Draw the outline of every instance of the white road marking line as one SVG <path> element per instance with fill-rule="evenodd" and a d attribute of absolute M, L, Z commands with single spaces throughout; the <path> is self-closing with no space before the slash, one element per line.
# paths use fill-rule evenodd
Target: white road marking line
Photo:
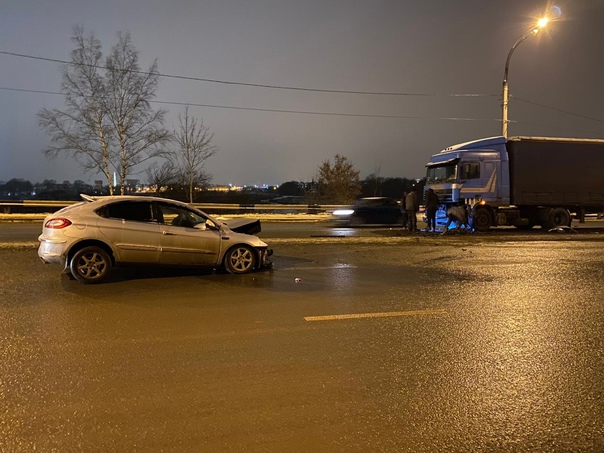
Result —
<path fill-rule="evenodd" d="M 388 312 L 376 313 L 344 314 L 340 315 L 312 316 L 304 317 L 304 320 L 309 321 L 319 321 L 342 320 L 352 319 L 371 318 L 391 317 L 408 316 L 435 315 L 447 314 L 444 309 L 425 309 L 427 310 L 407 311 Z"/>

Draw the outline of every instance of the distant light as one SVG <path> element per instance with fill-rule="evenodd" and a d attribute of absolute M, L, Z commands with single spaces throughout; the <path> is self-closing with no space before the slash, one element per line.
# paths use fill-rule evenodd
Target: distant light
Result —
<path fill-rule="evenodd" d="M 543 28 L 548 24 L 549 20 L 549 19 L 544 17 L 538 20 L 537 25 L 539 28 Z"/>

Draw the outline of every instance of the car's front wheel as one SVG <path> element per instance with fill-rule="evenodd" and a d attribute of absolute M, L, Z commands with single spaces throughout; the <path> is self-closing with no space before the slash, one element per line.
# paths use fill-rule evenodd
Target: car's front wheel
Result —
<path fill-rule="evenodd" d="M 92 284 L 101 282 L 109 275 L 112 265 L 111 259 L 107 252 L 98 246 L 89 246 L 81 249 L 76 252 L 71 259 L 69 268 L 74 278 L 80 282 L 86 284 Z"/>
<path fill-rule="evenodd" d="M 256 263 L 256 256 L 251 247 L 244 245 L 239 245 L 232 248 L 226 253 L 224 261 L 225 268 L 229 273 L 236 274 L 241 274 L 249 272 L 255 269 Z"/>

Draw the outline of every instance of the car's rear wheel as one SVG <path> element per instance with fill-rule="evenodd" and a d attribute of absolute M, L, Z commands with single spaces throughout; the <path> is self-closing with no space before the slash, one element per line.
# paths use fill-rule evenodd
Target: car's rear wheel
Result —
<path fill-rule="evenodd" d="M 252 248 L 246 245 L 239 245 L 230 249 L 225 255 L 224 264 L 225 268 L 229 273 L 236 274 L 241 274 L 250 272 L 256 268 L 256 256 Z"/>
<path fill-rule="evenodd" d="M 76 252 L 71 259 L 69 268 L 74 278 L 80 282 L 86 284 L 92 284 L 101 282 L 109 275 L 112 265 L 111 259 L 107 252 L 98 246 L 89 246 L 81 249 Z"/>

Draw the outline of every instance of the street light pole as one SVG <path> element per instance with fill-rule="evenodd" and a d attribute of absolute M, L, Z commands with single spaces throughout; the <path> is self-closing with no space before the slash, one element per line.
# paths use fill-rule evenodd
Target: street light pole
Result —
<path fill-rule="evenodd" d="M 547 25 L 548 20 L 544 18 L 539 20 L 536 26 L 530 29 L 518 38 L 510 50 L 507 57 L 504 74 L 503 83 L 503 101 L 502 105 L 503 109 L 502 116 L 502 136 L 507 139 L 509 122 L 508 117 L 508 111 L 509 95 L 508 78 L 509 66 L 512 55 L 516 48 L 525 40 L 530 37 L 538 34 L 540 30 Z"/>

